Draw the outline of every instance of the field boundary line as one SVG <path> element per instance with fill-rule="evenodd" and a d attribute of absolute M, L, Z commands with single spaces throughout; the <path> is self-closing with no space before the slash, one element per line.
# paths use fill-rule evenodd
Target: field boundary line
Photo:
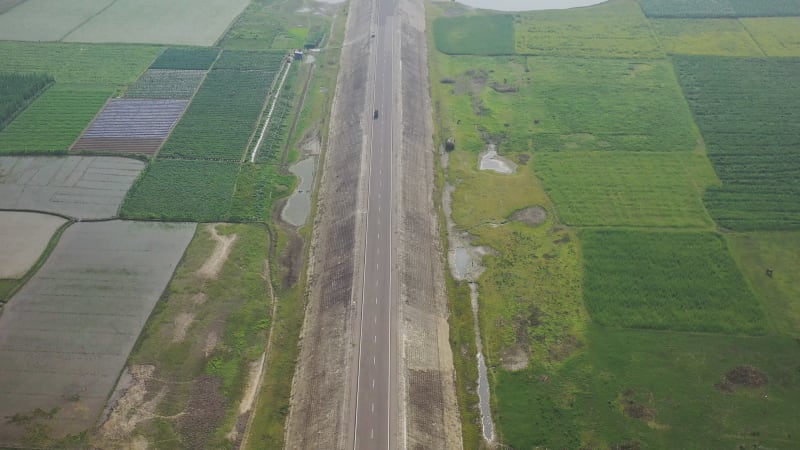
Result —
<path fill-rule="evenodd" d="M 118 0 L 112 0 L 111 2 L 96 13 L 90 16 L 83 21 L 74 28 L 70 30 L 65 34 L 58 39 L 57 42 L 63 42 L 67 37 L 81 28 L 93 19 L 100 15 L 112 6 L 117 3 Z"/>
<path fill-rule="evenodd" d="M 262 143 L 267 131 L 276 105 L 279 98 L 286 79 L 291 68 L 292 62 L 290 61 L 285 64 L 285 67 L 282 77 L 273 97 L 271 105 L 266 117 L 261 133 L 253 149 L 251 158 L 249 162 L 254 163 L 258 153 L 258 150 Z"/>

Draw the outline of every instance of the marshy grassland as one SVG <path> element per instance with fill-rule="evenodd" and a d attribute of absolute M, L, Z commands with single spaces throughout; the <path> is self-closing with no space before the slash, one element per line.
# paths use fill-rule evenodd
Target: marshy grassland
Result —
<path fill-rule="evenodd" d="M 428 4 L 432 95 L 438 143 L 455 138 L 440 180 L 454 187 L 451 216 L 458 230 L 471 233 L 473 244 L 491 248 L 482 261 L 487 270 L 478 278 L 480 331 L 489 372 L 492 413 L 500 443 L 516 448 L 793 448 L 800 445 L 790 407 L 800 400 L 800 304 L 797 289 L 800 255 L 796 161 L 800 152 L 796 129 L 800 112 L 794 91 L 800 83 L 791 24 L 800 16 L 788 2 L 684 2 L 613 0 L 601 5 L 573 10 L 492 14 L 441 3 Z M 451 331 L 466 448 L 483 448 L 477 405 L 475 348 L 467 284 L 450 279 Z M 518 167 L 510 176 L 479 170 L 478 159 L 490 144 Z M 510 220 L 513 212 L 536 205 L 548 212 L 544 223 L 533 226 Z M 488 32 L 510 22 L 515 51 L 508 52 L 508 31 Z"/>

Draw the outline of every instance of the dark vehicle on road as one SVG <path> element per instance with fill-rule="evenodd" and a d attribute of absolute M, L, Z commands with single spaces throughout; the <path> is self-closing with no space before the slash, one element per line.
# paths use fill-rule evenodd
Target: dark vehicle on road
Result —
<path fill-rule="evenodd" d="M 379 115 L 379 114 L 378 110 L 374 110 L 373 117 L 373 119 L 378 119 Z"/>

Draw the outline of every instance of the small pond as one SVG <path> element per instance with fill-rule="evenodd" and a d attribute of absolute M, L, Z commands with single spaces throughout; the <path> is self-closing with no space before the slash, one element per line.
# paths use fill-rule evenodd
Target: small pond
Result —
<path fill-rule="evenodd" d="M 459 3 L 475 8 L 487 9 L 501 11 L 531 11 L 540 10 L 563 9 L 596 5 L 604 2 L 606 0 L 459 0 Z"/>

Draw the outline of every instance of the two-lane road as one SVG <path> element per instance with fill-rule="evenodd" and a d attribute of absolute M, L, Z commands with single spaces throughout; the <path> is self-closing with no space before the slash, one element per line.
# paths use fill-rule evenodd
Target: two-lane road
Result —
<path fill-rule="evenodd" d="M 369 175 L 366 210 L 364 270 L 359 331 L 356 396 L 353 445 L 355 449 L 386 449 L 396 447 L 392 419 L 395 415 L 396 381 L 392 372 L 397 344 L 396 339 L 396 304 L 392 294 L 393 249 L 392 244 L 392 155 L 393 147 L 392 136 L 394 100 L 393 96 L 395 20 L 393 16 L 394 6 L 391 0 L 377 0 L 372 53 L 374 67 L 372 83 L 374 87 L 373 108 L 367 111 L 371 127 L 368 144 Z"/>

